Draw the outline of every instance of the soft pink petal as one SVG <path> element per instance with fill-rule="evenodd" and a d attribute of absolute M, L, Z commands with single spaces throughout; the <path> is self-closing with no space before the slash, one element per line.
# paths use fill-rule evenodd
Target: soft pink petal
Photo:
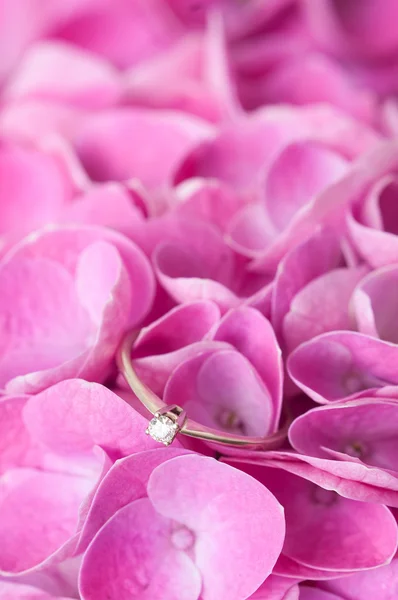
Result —
<path fill-rule="evenodd" d="M 242 207 L 244 203 L 244 199 L 228 186 L 215 179 L 208 180 L 201 178 L 197 178 L 184 181 L 176 188 L 176 192 L 178 199 L 178 203 L 176 209 L 179 215 L 190 218 L 199 219 L 213 224 L 221 231 L 225 231 L 231 219 L 238 209 Z"/>
<path fill-rule="evenodd" d="M 0 195 L 0 230 L 3 235 L 20 236 L 44 224 L 55 221 L 62 206 L 69 200 L 71 193 L 71 184 L 54 159 L 48 155 L 32 149 L 26 149 L 11 145 L 3 145 L 0 149 L 0 176 L 2 183 Z"/>
<path fill-rule="evenodd" d="M 82 107 L 95 108 L 102 108 L 116 103 L 121 95 L 121 88 L 117 73 L 112 67 L 94 55 L 67 44 L 46 41 L 33 46 L 29 51 L 8 84 L 5 91 L 6 98 L 14 100 L 28 98 L 53 100 L 75 104 Z M 58 76 L 61 71 L 64 77 Z"/>
<path fill-rule="evenodd" d="M 251 596 L 249 600 L 299 600 L 299 588 L 295 583 L 294 579 L 280 577 L 275 575 L 270 575 L 255 593 Z"/>
<path fill-rule="evenodd" d="M 383 506 L 359 502 L 344 498 L 334 491 L 324 489 L 291 474 L 274 469 L 265 470 L 257 469 L 254 473 L 275 495 L 284 507 L 286 512 L 287 531 L 283 550 L 284 554 L 302 564 L 321 569 L 343 571 L 355 571 L 386 564 L 395 553 L 397 544 L 397 526 L 389 510 Z M 372 533 L 378 531 L 377 537 Z"/>
<path fill-rule="evenodd" d="M 393 560 L 390 564 L 383 567 L 365 572 L 359 573 L 343 579 L 339 579 L 332 582 L 324 583 L 323 587 L 331 592 L 341 595 L 344 599 L 351 600 L 361 600 L 364 598 L 374 598 L 378 600 L 394 600 L 398 593 L 398 560 Z"/>
<path fill-rule="evenodd" d="M 396 476 L 388 471 L 366 465 L 357 459 L 348 461 L 340 456 L 338 460 L 331 460 L 283 451 L 268 451 L 264 457 L 259 457 L 258 453 L 248 452 L 241 452 L 240 457 L 228 458 L 229 462 L 240 463 L 250 462 L 277 469 L 281 469 L 305 479 L 325 489 L 335 491 L 340 495 L 346 498 L 366 502 L 389 505 L 394 507 L 398 505 L 398 480 Z M 294 569 L 288 568 L 288 570 L 278 570 L 278 574 L 300 577 L 301 573 Z M 303 573 L 304 578 L 314 578 L 311 574 Z"/>
<path fill-rule="evenodd" d="M 284 534 L 284 520 L 281 508 L 267 489 L 245 474 L 211 459 L 196 454 L 172 459 L 156 468 L 148 482 L 148 494 L 156 509 L 163 515 L 176 520 L 190 528 L 197 536 L 195 548 L 195 561 L 203 576 L 203 600 L 218 600 L 221 596 L 233 600 L 246 597 L 255 590 L 270 572 L 279 554 Z M 213 485 L 208 485 L 210 479 Z"/>
<path fill-rule="evenodd" d="M 147 497 L 146 487 L 150 476 L 154 469 L 165 461 L 188 452 L 185 450 L 174 447 L 172 448 L 159 448 L 135 454 L 119 460 L 112 466 L 99 485 L 93 498 L 83 526 L 79 542 L 79 551 L 83 551 L 99 529 L 121 508 L 140 498 Z"/>
<path fill-rule="evenodd" d="M 289 430 L 289 439 L 295 449 L 299 452 L 325 458 L 330 458 L 328 448 L 347 455 L 347 461 L 350 456 L 359 458 L 367 464 L 398 471 L 398 463 L 396 459 L 398 448 L 398 436 L 396 432 L 396 428 L 398 405 L 390 401 L 379 399 L 374 400 L 362 399 L 348 402 L 341 406 L 335 405 L 326 406 L 311 410 L 294 421 Z"/>
<path fill-rule="evenodd" d="M 328 186 L 343 176 L 347 169 L 347 164 L 345 160 L 333 151 L 326 149 L 319 145 L 307 142 L 289 145 L 277 158 L 270 170 L 265 185 L 265 206 L 270 219 L 277 230 L 282 230 L 289 224 L 301 207 L 308 203 Z"/>
<path fill-rule="evenodd" d="M 338 266 L 341 259 L 341 253 L 337 237 L 327 230 L 318 230 L 301 244 L 292 249 L 280 263 L 276 274 L 275 283 L 272 294 L 272 323 L 277 333 L 280 333 L 284 317 L 288 312 L 294 298 L 299 291 L 313 280 L 325 273 Z"/>
<path fill-rule="evenodd" d="M 132 195 L 120 185 L 114 183 L 96 186 L 67 206 L 62 212 L 60 221 L 68 223 L 79 223 L 99 225 L 110 227 L 134 239 L 134 233 L 137 227 L 144 227 L 144 220 L 141 212 L 134 203 Z"/>
<path fill-rule="evenodd" d="M 398 269 L 393 266 L 372 272 L 361 283 L 357 288 L 354 294 L 352 303 L 357 324 L 359 331 L 369 335 L 373 335 L 389 342 L 398 343 L 398 328 L 396 324 L 396 308 L 398 305 Z"/>
<path fill-rule="evenodd" d="M 104 56 L 119 68 L 124 69 L 132 65 L 146 61 L 153 56 L 164 52 L 178 39 L 182 29 L 180 24 L 168 8 L 167 3 L 154 0 L 136 0 L 132 3 L 127 0 L 116 0 L 112 3 L 104 2 L 93 2 L 91 6 L 73 19 L 68 20 L 59 32 L 60 37 L 75 45 L 86 48 L 95 54 Z"/>
<path fill-rule="evenodd" d="M 342 597 L 316 588 L 304 586 L 300 586 L 300 600 L 342 600 Z"/>
<path fill-rule="evenodd" d="M 234 292 L 229 289 L 235 282 L 235 273 L 236 265 L 234 256 L 217 231 L 202 223 L 192 224 L 188 223 L 181 240 L 160 243 L 153 254 L 154 267 L 161 284 L 172 297 L 178 302 L 191 302 L 197 300 L 213 300 L 224 311 L 238 304 L 238 300 Z"/>
<path fill-rule="evenodd" d="M 76 531 L 79 506 L 91 488 L 92 482 L 85 478 L 27 469 L 19 469 L 8 472 L 0 481 L 0 502 L 1 508 L 0 525 L 1 537 L 8 540 L 0 549 L 0 570 L 9 573 L 18 573 L 35 567 L 59 549 L 66 543 Z"/>
<path fill-rule="evenodd" d="M 172 372 L 165 389 L 164 398 L 166 403 L 176 403 L 185 407 L 190 417 L 207 426 L 233 432 L 241 435 L 266 436 L 275 428 L 274 406 L 268 390 L 246 358 L 234 350 L 217 350 L 213 349 L 186 360 Z"/>
<path fill-rule="evenodd" d="M 202 340 L 210 330 L 219 320 L 220 312 L 216 304 L 206 301 L 195 302 L 183 304 L 173 309 L 141 331 L 134 348 L 133 358 L 135 367 L 140 376 L 154 392 L 162 395 L 169 376 L 176 367 L 185 360 L 207 350 L 221 348 L 227 345 Z"/>
<path fill-rule="evenodd" d="M 289 311 L 283 320 L 283 336 L 290 351 L 302 343 L 322 333 L 338 330 L 353 329 L 354 323 L 350 310 L 350 299 L 357 284 L 367 272 L 366 266 L 351 269 L 345 268 L 335 269 L 314 279 L 298 292 L 291 302 Z"/>
<path fill-rule="evenodd" d="M 23 420 L 23 411 L 27 401 L 26 397 L 5 397 L 0 400 L 0 472 L 3 473 L 11 468 L 23 465 L 35 465 L 35 461 L 39 458 L 40 454 L 39 450 L 33 442 Z"/>
<path fill-rule="evenodd" d="M 172 543 L 172 521 L 156 512 L 149 500 L 144 499 L 134 501 L 118 511 L 99 532 L 85 554 L 80 575 L 80 591 L 84 600 L 129 600 L 135 598 L 142 600 L 173 600 L 177 597 L 182 600 L 197 600 L 201 589 L 201 577 L 195 565 L 185 552 L 174 547 Z"/>
<path fill-rule="evenodd" d="M 0 600 L 54 600 L 56 597 L 59 600 L 72 600 L 70 598 L 55 596 L 51 595 L 40 589 L 32 587 L 29 585 L 4 581 L 0 581 Z"/>
<path fill-rule="evenodd" d="M 90 337 L 94 331 L 88 315 L 79 302 L 73 279 L 63 266 L 45 258 L 30 259 L 16 256 L 0 268 L 0 278 L 3 291 L 0 312 L 4 324 L 1 348 L 0 379 L 3 386 L 16 376 L 24 376 L 30 372 L 54 368 L 82 353 L 88 348 Z"/>
<path fill-rule="evenodd" d="M 279 421 L 282 401 L 283 373 L 281 354 L 274 332 L 268 320 L 263 317 L 258 311 L 250 307 L 241 307 L 227 313 L 216 328 L 212 337 L 215 340 L 229 343 L 248 359 L 263 380 L 272 397 L 274 408 L 274 418 L 273 427 L 277 427 Z M 263 357 L 267 356 L 266 362 Z"/>
<path fill-rule="evenodd" d="M 86 382 L 82 380 L 70 380 L 61 382 L 30 399 L 24 410 L 24 419 L 29 432 L 54 452 L 61 454 L 80 454 L 84 452 L 90 452 L 95 444 L 112 453 L 126 455 L 152 447 L 156 444 L 145 433 L 147 421 L 114 393 L 99 384 Z"/>
<path fill-rule="evenodd" d="M 361 334 L 352 332 L 331 332 L 319 336 L 303 344 L 293 352 L 288 361 L 289 374 L 298 386 L 317 402 L 322 403 L 349 397 L 354 397 L 366 390 L 371 390 L 388 385 L 396 385 L 398 381 L 396 367 L 398 352 L 398 346 Z"/>
<path fill-rule="evenodd" d="M 199 119 L 178 112 L 156 111 L 124 108 L 95 115 L 86 120 L 74 141 L 78 155 L 92 180 L 101 182 L 126 180 L 137 178 L 148 187 L 152 188 L 171 183 L 175 170 L 193 145 L 211 134 L 211 127 Z"/>

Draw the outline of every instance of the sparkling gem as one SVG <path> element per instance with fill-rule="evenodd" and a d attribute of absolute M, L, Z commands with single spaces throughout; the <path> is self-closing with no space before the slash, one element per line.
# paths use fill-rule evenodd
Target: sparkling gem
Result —
<path fill-rule="evenodd" d="M 146 433 L 150 435 L 154 440 L 162 443 L 166 445 L 171 444 L 175 437 L 178 432 L 179 428 L 177 424 L 173 422 L 174 421 L 165 415 L 155 415 L 153 419 L 149 423 Z"/>

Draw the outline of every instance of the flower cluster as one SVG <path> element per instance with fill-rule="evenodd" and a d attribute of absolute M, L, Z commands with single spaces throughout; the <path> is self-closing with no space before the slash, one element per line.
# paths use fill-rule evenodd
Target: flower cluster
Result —
<path fill-rule="evenodd" d="M 136 0 L 0 0 L 0 600 L 393 600 L 398 593 L 398 157 L 398 10 L 396 0 Z M 145 434 L 149 417 L 118 371 L 115 358 L 122 339 L 132 328 L 140 330 L 130 358 L 141 380 L 168 405 L 178 404 L 198 423 L 232 434 L 280 440 L 270 450 L 246 450 L 179 437 L 167 449 Z"/>

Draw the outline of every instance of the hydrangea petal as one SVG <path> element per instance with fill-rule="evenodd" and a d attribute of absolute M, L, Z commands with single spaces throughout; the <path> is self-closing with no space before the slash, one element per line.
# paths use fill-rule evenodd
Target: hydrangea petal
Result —
<path fill-rule="evenodd" d="M 241 472 L 233 470 L 212 459 L 196 455 L 190 455 L 173 459 L 161 465 L 152 473 L 148 485 L 148 494 L 155 507 L 162 515 L 176 519 L 196 532 L 197 538 L 195 549 L 196 563 L 203 576 L 203 600 L 215 600 L 222 596 L 233 600 L 244 597 L 255 591 L 272 569 L 279 554 L 284 534 L 284 522 L 282 510 L 268 490 Z M 211 478 L 212 486 L 207 484 Z"/>

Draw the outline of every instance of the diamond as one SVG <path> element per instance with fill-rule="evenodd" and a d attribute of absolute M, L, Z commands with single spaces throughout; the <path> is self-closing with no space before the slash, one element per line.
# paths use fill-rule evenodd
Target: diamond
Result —
<path fill-rule="evenodd" d="M 155 441 L 163 443 L 164 445 L 168 445 L 172 443 L 179 430 L 179 426 L 172 419 L 165 415 L 155 415 L 153 419 L 149 422 L 148 427 L 146 433 L 150 435 Z"/>

